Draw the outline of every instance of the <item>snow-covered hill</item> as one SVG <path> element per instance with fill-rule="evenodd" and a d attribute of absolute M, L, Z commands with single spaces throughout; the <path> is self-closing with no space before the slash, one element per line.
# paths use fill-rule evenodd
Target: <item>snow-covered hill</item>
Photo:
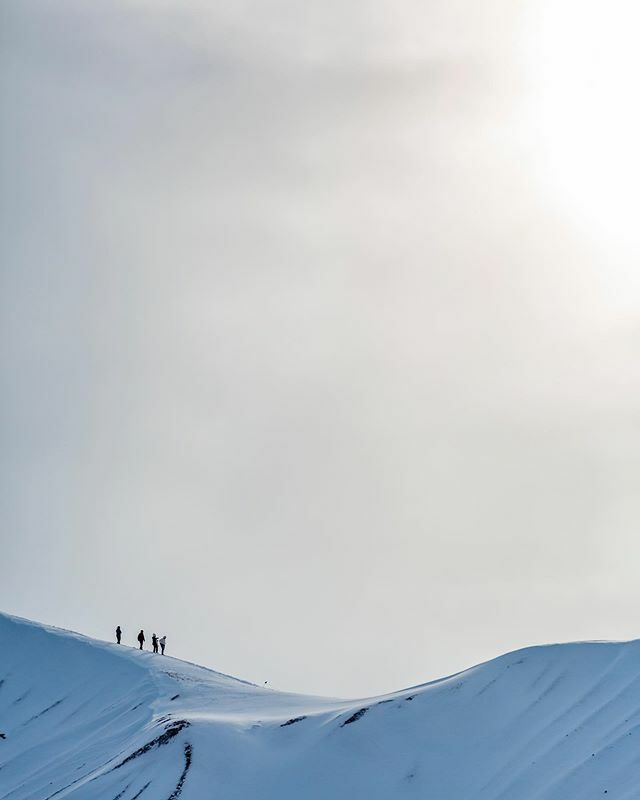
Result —
<path fill-rule="evenodd" d="M 0 798 L 15 800 L 135 800 L 276 800 L 314 800 L 420 798 L 434 800 L 508 799 L 513 800 L 584 800 L 603 797 L 628 800 L 640 798 L 640 642 L 566 644 L 520 650 L 445 679 L 383 697 L 346 701 L 274 692 L 165 656 L 102 642 L 6 616 L 0 616 L 0 733 Z"/>

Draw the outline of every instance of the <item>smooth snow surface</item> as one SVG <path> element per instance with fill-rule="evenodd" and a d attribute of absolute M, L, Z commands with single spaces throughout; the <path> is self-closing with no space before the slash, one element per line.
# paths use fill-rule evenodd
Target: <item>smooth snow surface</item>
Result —
<path fill-rule="evenodd" d="M 0 798 L 15 800 L 65 798 L 76 800 L 217 800 L 309 800 L 419 798 L 434 800 L 469 800 L 476 798 L 584 800 L 591 798 L 640 799 L 640 642 L 553 645 L 517 651 L 445 679 L 383 697 L 344 701 L 273 692 L 169 657 L 106 643 L 10 617 L 0 615 L 0 733 Z"/>

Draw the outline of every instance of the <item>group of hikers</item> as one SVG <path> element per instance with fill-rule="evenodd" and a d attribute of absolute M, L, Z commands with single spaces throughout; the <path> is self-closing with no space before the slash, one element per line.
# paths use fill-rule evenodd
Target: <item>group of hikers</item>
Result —
<path fill-rule="evenodd" d="M 160 647 L 160 652 L 164 655 L 166 643 L 166 634 L 159 638 L 154 632 L 152 635 L 152 647 L 154 653 L 158 653 Z M 139 642 L 139 649 L 143 650 L 144 641 L 146 641 L 143 629 L 141 629 L 137 637 L 137 641 Z M 115 632 L 116 636 L 116 640 L 118 644 L 121 644 L 122 631 L 119 625 L 118 625 Z"/>

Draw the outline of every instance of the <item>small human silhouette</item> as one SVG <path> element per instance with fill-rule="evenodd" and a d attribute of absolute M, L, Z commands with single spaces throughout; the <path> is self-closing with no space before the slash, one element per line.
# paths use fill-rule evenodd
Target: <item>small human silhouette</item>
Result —
<path fill-rule="evenodd" d="M 137 637 L 138 643 L 139 641 L 140 650 L 143 650 L 143 645 L 145 641 L 144 631 L 141 629 Z"/>
<path fill-rule="evenodd" d="M 153 651 L 154 653 L 158 653 L 158 638 L 157 636 L 154 632 L 152 635 L 152 645 Z"/>
<path fill-rule="evenodd" d="M 121 642 L 121 638 L 122 632 L 120 626 L 118 625 L 115 632 L 116 636 L 116 640 L 119 645 Z"/>
<path fill-rule="evenodd" d="M 164 654 L 166 642 L 166 635 L 163 635 L 159 640 L 159 642 L 161 650 L 161 654 L 165 655 Z"/>

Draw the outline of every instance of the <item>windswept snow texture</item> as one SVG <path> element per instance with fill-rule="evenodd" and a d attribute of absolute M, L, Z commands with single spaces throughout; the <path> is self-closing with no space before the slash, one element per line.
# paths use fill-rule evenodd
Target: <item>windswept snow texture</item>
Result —
<path fill-rule="evenodd" d="M 0 615 L 0 734 L 0 798 L 15 800 L 135 800 L 307 800 L 421 798 L 436 800 L 506 799 L 515 800 L 640 799 L 640 642 L 571 644 L 535 647 L 506 655 L 451 677 L 384 697 L 346 701 L 285 694 L 262 688 L 165 656 L 102 642 Z"/>

